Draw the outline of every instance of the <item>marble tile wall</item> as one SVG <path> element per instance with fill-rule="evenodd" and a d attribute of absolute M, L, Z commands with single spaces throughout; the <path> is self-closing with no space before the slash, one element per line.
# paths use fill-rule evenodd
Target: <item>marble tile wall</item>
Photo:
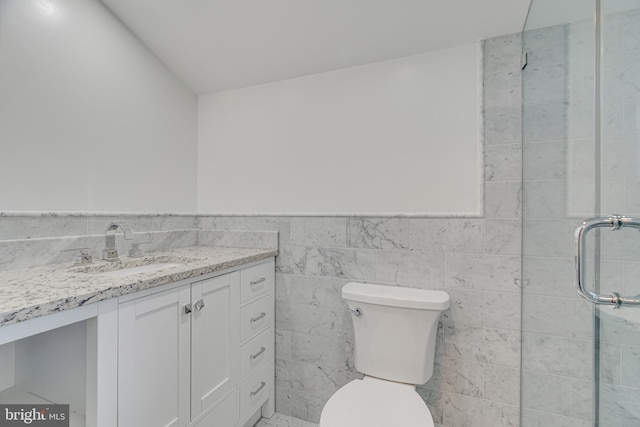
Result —
<path fill-rule="evenodd" d="M 566 196 L 574 182 L 567 179 L 569 148 L 568 135 L 570 129 L 579 129 L 567 118 L 593 114 L 586 101 L 586 94 L 580 93 L 582 110 L 574 110 L 575 103 L 569 104 L 567 89 L 569 85 L 568 51 L 577 56 L 568 46 L 571 37 L 566 25 L 523 32 L 523 47 L 528 53 L 528 65 L 523 72 L 524 132 L 524 201 L 523 253 L 522 356 L 522 396 L 523 426 L 586 425 L 588 421 L 572 416 L 572 392 L 579 384 L 590 387 L 592 345 L 589 338 L 573 334 L 573 308 L 582 313 L 588 305 L 578 299 L 572 286 L 571 229 L 573 225 L 568 215 L 569 207 Z M 584 193 L 593 188 L 593 180 L 583 183 Z M 594 52 L 584 49 L 581 53 L 586 57 Z M 590 142 L 584 151 L 594 148 L 594 143 Z M 588 331 L 590 325 L 581 325 L 583 331 Z"/>
<path fill-rule="evenodd" d="M 244 248 L 271 249 L 278 249 L 278 235 L 277 231 L 252 231 L 242 230 L 244 231 L 228 230 L 224 231 L 218 230 L 198 230 L 197 235 L 197 245 L 202 246 L 229 247 Z"/>
<path fill-rule="evenodd" d="M 270 230 L 279 232 L 279 254 L 276 264 L 276 410 L 280 413 L 316 423 L 327 400 L 339 387 L 360 376 L 353 366 L 353 333 L 351 321 L 341 297 L 341 286 L 352 281 L 445 290 L 452 296 L 452 306 L 442 317 L 437 345 L 436 368 L 431 380 L 418 390 L 429 406 L 438 426 L 455 427 L 498 427 L 519 425 L 520 299 L 521 133 L 520 36 L 513 35 L 487 40 L 485 46 L 485 216 L 481 218 L 335 217 L 222 217 L 198 217 L 198 228 L 202 230 Z"/>
<path fill-rule="evenodd" d="M 353 333 L 351 320 L 340 295 L 342 286 L 350 281 L 446 290 L 452 296 L 452 308 L 444 313 L 438 341 L 436 368 L 433 378 L 419 389 L 439 426 L 518 426 L 520 335 L 520 287 L 519 226 L 506 230 L 492 226 L 493 218 L 256 217 L 200 217 L 200 228 L 220 230 L 248 229 L 280 231 L 279 254 L 276 265 L 276 370 L 277 412 L 316 423 L 326 401 L 339 387 L 360 376 L 353 367 Z"/>
<path fill-rule="evenodd" d="M 523 74 L 524 118 L 524 224 L 523 231 L 522 390 L 523 427 L 534 427 L 550 425 L 590 426 L 593 385 L 593 320 L 592 306 L 578 297 L 573 287 L 572 231 L 582 218 L 594 216 L 594 195 L 595 106 L 593 98 L 595 47 L 592 29 L 584 23 L 526 31 L 523 35 L 523 45 L 529 56 L 529 63 Z"/>
<path fill-rule="evenodd" d="M 528 31 L 523 34 L 523 44 L 529 55 L 529 64 L 523 74 L 524 106 L 524 149 L 523 306 L 522 389 L 523 427 L 562 426 L 588 427 L 592 425 L 593 405 L 599 403 L 601 413 L 600 426 L 638 425 L 640 421 L 640 372 L 632 367 L 640 348 L 639 320 L 634 311 L 602 309 L 600 313 L 600 401 L 594 403 L 594 330 L 594 307 L 577 296 L 573 288 L 572 230 L 585 218 L 596 216 L 595 102 L 594 97 L 595 35 L 592 22 L 578 22 L 573 24 Z M 640 213 L 633 201 L 639 192 L 638 179 L 639 172 L 637 107 L 640 103 L 640 91 L 634 83 L 640 63 L 639 37 L 640 10 L 603 17 L 603 48 L 602 107 L 601 214 L 618 213 L 634 216 Z M 635 285 L 640 245 L 637 233 L 625 230 L 614 233 L 603 232 L 600 281 L 602 293 L 617 291 L 636 295 L 638 289 Z"/>

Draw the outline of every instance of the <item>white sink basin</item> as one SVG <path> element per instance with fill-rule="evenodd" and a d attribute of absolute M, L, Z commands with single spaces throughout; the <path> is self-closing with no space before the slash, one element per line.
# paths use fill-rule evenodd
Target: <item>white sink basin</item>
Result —
<path fill-rule="evenodd" d="M 156 263 L 143 265 L 132 267 L 119 269 L 105 272 L 97 273 L 95 275 L 106 277 L 120 278 L 132 275 L 151 272 L 160 271 L 165 269 L 183 265 L 184 264 L 172 262 L 162 262 Z"/>

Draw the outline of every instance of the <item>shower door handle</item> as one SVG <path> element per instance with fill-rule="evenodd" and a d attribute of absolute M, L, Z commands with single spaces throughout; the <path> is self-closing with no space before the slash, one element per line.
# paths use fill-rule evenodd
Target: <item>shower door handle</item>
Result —
<path fill-rule="evenodd" d="M 605 304 L 618 308 L 623 305 L 640 305 L 640 295 L 631 297 L 624 297 L 617 293 L 613 293 L 609 295 L 603 295 L 597 294 L 586 288 L 585 279 L 586 249 L 586 236 L 591 229 L 604 227 L 612 229 L 613 231 L 618 230 L 623 227 L 640 228 L 640 218 L 634 218 L 617 215 L 612 215 L 609 217 L 598 217 L 585 220 L 575 231 L 574 236 L 575 285 L 580 296 L 595 304 Z"/>

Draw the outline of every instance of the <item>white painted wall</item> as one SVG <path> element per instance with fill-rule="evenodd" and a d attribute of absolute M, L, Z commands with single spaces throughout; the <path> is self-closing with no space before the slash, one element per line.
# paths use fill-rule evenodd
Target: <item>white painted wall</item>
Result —
<path fill-rule="evenodd" d="M 479 81 L 480 60 L 478 45 L 465 46 L 268 84 L 206 95 L 199 98 L 198 147 L 198 208 L 200 212 L 243 213 L 376 213 L 454 214 L 481 215 L 481 157 Z"/>
<path fill-rule="evenodd" d="M 195 96 L 167 71 L 98 0 L 0 0 L 0 211 L 194 211 L 196 207 L 196 138 L 197 102 Z"/>

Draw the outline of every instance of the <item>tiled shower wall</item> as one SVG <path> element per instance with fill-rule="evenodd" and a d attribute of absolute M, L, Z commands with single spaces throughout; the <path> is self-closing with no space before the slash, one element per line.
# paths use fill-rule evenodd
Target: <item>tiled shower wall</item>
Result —
<path fill-rule="evenodd" d="M 515 35 L 488 40 L 485 44 L 485 214 L 484 218 L 324 217 L 201 217 L 198 224 L 201 229 L 237 230 L 279 230 L 280 253 L 276 267 L 276 411 L 317 423 L 325 401 L 340 387 L 358 376 L 353 365 L 353 334 L 351 320 L 340 295 L 342 286 L 350 280 L 448 291 L 452 299 L 452 307 L 443 315 L 437 347 L 436 366 L 433 378 L 419 389 L 438 425 L 450 427 L 490 427 L 517 426 L 519 422 L 520 300 L 518 281 L 520 276 L 521 136 L 520 37 Z"/>

